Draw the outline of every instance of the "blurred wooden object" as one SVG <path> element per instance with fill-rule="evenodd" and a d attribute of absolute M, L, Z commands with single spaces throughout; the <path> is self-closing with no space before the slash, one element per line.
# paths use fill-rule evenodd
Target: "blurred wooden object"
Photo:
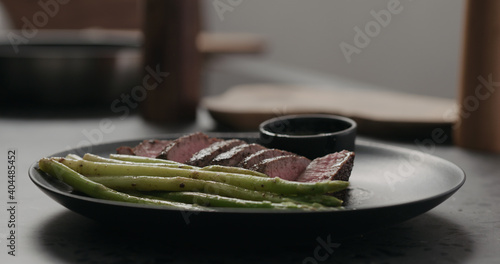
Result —
<path fill-rule="evenodd" d="M 358 123 L 358 129 L 359 133 L 385 137 L 416 138 L 431 136 L 436 127 L 448 132 L 457 117 L 446 113 L 455 108 L 455 101 L 448 99 L 369 89 L 357 90 L 344 89 L 337 87 L 319 87 L 298 85 L 254 84 L 256 85 L 241 85 L 234 87 L 220 95 L 204 98 L 201 103 L 217 121 L 232 128 L 240 130 L 255 130 L 261 122 L 267 119 L 283 115 L 319 113 L 341 115 L 355 119 Z"/>
<path fill-rule="evenodd" d="M 201 32 L 198 36 L 197 42 L 198 50 L 203 53 L 259 53 L 264 51 L 265 47 L 265 41 L 263 37 L 255 34 L 241 33 L 215 33 Z"/>
<path fill-rule="evenodd" d="M 95 28 L 124 29 L 140 29 L 143 18 L 143 0 L 61 0 L 47 1 L 25 0 L 0 0 L 7 11 L 15 28 L 20 29 L 26 24 L 26 20 L 34 24 L 39 29 L 72 29 Z"/>
<path fill-rule="evenodd" d="M 264 39 L 256 35 L 240 33 L 208 33 L 200 32 L 200 6 L 197 0 L 97 0 L 75 1 L 63 0 L 45 1 L 23 0 L 1 0 L 10 16 L 15 28 L 22 30 L 27 28 L 33 32 L 52 30 L 77 30 L 88 36 L 108 38 L 112 36 L 130 43 L 135 39 L 143 42 L 143 59 L 141 69 L 143 79 L 142 90 L 133 88 L 131 96 L 140 103 L 141 112 L 145 119 L 159 123 L 180 123 L 193 121 L 196 116 L 201 84 L 202 54 L 223 53 L 255 53 L 262 52 L 264 48 Z M 142 33 L 137 29 L 142 29 Z"/>
<path fill-rule="evenodd" d="M 199 100 L 201 76 L 201 63 L 202 57 L 200 52 L 198 52 L 196 40 L 200 30 L 199 0 L 147 0 L 145 8 L 145 22 L 143 27 L 144 35 L 144 76 L 152 75 L 149 69 L 163 72 L 161 79 L 156 79 L 158 86 L 154 89 L 148 91 L 145 99 L 141 104 L 141 112 L 145 119 L 159 123 L 182 123 L 194 120 L 196 116 L 196 111 Z M 149 82 L 154 82 L 152 77 Z"/>
<path fill-rule="evenodd" d="M 459 119 L 454 128 L 454 142 L 459 146 L 474 149 L 496 152 L 500 152 L 500 93 L 498 89 L 500 85 L 500 53 L 498 47 L 500 47 L 500 34 L 498 30 L 500 26 L 500 1 L 494 0 L 484 0 L 480 1 L 468 0 L 463 55 L 463 61 L 460 91 L 458 101 L 460 107 L 458 115 Z"/>

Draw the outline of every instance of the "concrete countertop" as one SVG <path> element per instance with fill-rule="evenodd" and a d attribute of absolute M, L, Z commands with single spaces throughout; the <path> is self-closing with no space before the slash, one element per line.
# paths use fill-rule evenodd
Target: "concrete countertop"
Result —
<path fill-rule="evenodd" d="M 316 245 L 287 248 L 276 247 L 266 250 L 228 245 L 222 248 L 207 249 L 202 246 L 190 247 L 179 245 L 159 245 L 122 230 L 110 230 L 95 222 L 66 209 L 41 192 L 28 178 L 28 167 L 40 157 L 88 143 L 98 144 L 108 142 L 151 137 L 166 133 L 219 130 L 207 114 L 201 111 L 196 123 L 179 127 L 159 126 L 144 122 L 139 115 L 118 116 L 102 113 L 87 115 L 66 113 L 40 112 L 36 114 L 11 113 L 0 116 L 0 174 L 3 178 L 0 182 L 0 202 L 4 204 L 0 216 L 0 263 L 249 263 L 477 263 L 500 263 L 500 231 L 500 156 L 461 149 L 450 145 L 435 145 L 431 153 L 453 162 L 462 168 L 468 176 L 464 186 L 448 200 L 426 213 L 408 221 L 364 235 L 332 242 L 335 246 L 320 252 L 321 256 L 315 256 L 321 243 Z M 16 215 L 15 256 L 9 255 L 9 217 L 7 166 L 9 150 L 14 150 L 17 163 L 16 190 Z M 361 137 L 366 140 L 370 140 L 413 149 L 419 149 L 414 142 L 391 141 Z"/>

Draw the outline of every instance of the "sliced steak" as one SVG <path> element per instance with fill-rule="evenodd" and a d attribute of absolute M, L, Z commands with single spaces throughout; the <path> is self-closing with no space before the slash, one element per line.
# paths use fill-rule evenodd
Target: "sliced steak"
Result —
<path fill-rule="evenodd" d="M 136 146 L 132 148 L 127 146 L 124 146 L 117 148 L 117 154 L 135 155 L 140 156 L 151 157 L 155 157 L 168 145 L 173 141 L 169 140 L 158 140 L 154 139 L 156 140 L 145 140 Z"/>
<path fill-rule="evenodd" d="M 116 149 L 116 153 L 118 154 L 129 155 L 135 155 L 133 148 L 132 148 L 128 146 L 121 146 Z"/>
<path fill-rule="evenodd" d="M 343 151 L 326 155 L 326 156 L 314 159 L 309 165 L 306 169 L 297 179 L 297 181 L 302 182 L 315 182 L 327 180 L 339 180 L 348 181 L 351 173 L 354 161 L 355 154 L 356 153 L 344 150 Z"/>
<path fill-rule="evenodd" d="M 266 159 L 261 162 L 254 165 L 251 169 L 256 171 L 261 172 L 271 177 L 278 177 L 286 180 L 295 181 L 312 161 L 304 157 L 295 155 L 285 155 Z"/>
<path fill-rule="evenodd" d="M 210 162 L 210 165 L 234 166 L 238 165 L 240 162 L 248 156 L 258 151 L 265 149 L 266 148 L 258 144 L 243 144 L 234 147 L 229 150 L 218 155 Z"/>
<path fill-rule="evenodd" d="M 187 164 L 195 166 L 203 167 L 209 165 L 212 160 L 218 155 L 231 149 L 236 146 L 246 144 L 244 141 L 236 139 L 228 140 L 218 141 L 203 149 L 202 149 L 194 154 L 187 163 Z"/>
<path fill-rule="evenodd" d="M 173 141 L 163 149 L 157 158 L 170 160 L 185 163 L 192 157 L 194 153 L 209 146 L 215 142 L 220 141 L 220 139 L 212 138 L 207 135 L 203 133 L 198 132 L 181 137 Z"/>
<path fill-rule="evenodd" d="M 247 169 L 251 169 L 254 165 L 259 163 L 266 159 L 267 159 L 280 156 L 290 155 L 294 155 L 293 153 L 281 150 L 275 149 L 263 149 L 247 157 L 241 161 L 238 165 L 240 167 L 246 168 Z"/>
<path fill-rule="evenodd" d="M 172 140 L 145 140 L 138 145 L 139 146 L 134 147 L 134 151 L 135 155 L 139 156 L 152 157 L 156 157 L 167 145 L 171 144 Z"/>

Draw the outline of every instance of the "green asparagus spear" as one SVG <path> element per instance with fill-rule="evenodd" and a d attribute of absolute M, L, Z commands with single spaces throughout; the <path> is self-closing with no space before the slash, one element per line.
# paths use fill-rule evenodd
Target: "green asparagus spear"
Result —
<path fill-rule="evenodd" d="M 292 199 L 297 202 L 316 203 L 326 206 L 331 207 L 337 207 L 342 206 L 343 202 L 343 201 L 333 196 L 327 195 L 304 195 L 302 196 L 294 196 Z"/>
<path fill-rule="evenodd" d="M 332 196 L 324 195 L 288 196 L 283 196 L 273 193 L 250 190 L 218 182 L 201 180 L 182 177 L 168 177 L 146 176 L 87 176 L 91 180 L 100 183 L 110 188 L 128 193 L 131 191 L 147 191 L 155 195 L 160 195 L 166 191 L 171 192 L 195 191 L 200 192 L 245 200 L 258 201 L 269 201 L 275 203 L 280 203 L 287 202 L 301 205 L 303 206 L 315 204 L 320 204 L 326 206 L 333 207 L 342 206 L 342 201 Z"/>
<path fill-rule="evenodd" d="M 109 157 L 111 159 L 126 161 L 138 163 L 161 163 L 170 164 L 185 165 L 185 164 L 170 160 L 160 159 L 148 157 L 138 156 L 133 155 L 115 154 L 110 154 Z"/>
<path fill-rule="evenodd" d="M 223 183 L 182 177 L 169 177 L 147 176 L 87 176 L 91 180 L 100 183 L 110 188 L 122 191 L 197 191 L 206 193 L 247 200 L 262 201 L 267 200 L 273 202 L 282 202 L 283 200 L 281 196 L 277 194 L 250 190 Z"/>
<path fill-rule="evenodd" d="M 83 158 L 75 154 L 69 154 L 65 157 L 68 159 L 80 160 Z"/>
<path fill-rule="evenodd" d="M 216 165 L 212 165 L 201 168 L 201 170 L 211 171 L 232 173 L 245 174 L 260 177 L 269 177 L 269 176 L 263 173 L 246 169 L 245 168 L 235 167 Z"/>
<path fill-rule="evenodd" d="M 264 191 L 287 195 L 306 194 L 320 194 L 337 192 L 346 188 L 349 183 L 344 181 L 327 181 L 308 183 L 289 181 L 278 178 L 267 178 L 241 174 L 220 172 L 207 171 L 165 167 L 122 164 L 118 164 L 94 162 L 83 160 L 74 161 L 62 158 L 58 158 L 59 161 L 76 171 L 87 176 L 90 175 L 122 175 L 153 176 L 172 177 L 176 176 L 213 181 L 221 182 L 251 190 Z"/>
<path fill-rule="evenodd" d="M 335 207 L 342 205 L 343 201 L 335 197 L 327 195 L 308 195 L 306 196 L 294 197 L 293 200 L 309 203 L 318 203 L 326 206 Z M 209 165 L 200 169 L 203 170 L 225 172 L 246 174 L 263 177 L 269 177 L 262 173 L 242 168 L 217 165 Z M 268 193 L 259 192 L 248 194 L 248 190 L 241 188 L 234 193 L 238 196 L 236 198 L 248 199 L 256 201 L 264 200 L 266 196 L 271 199 L 276 198 L 275 202 L 280 202 L 280 198 Z M 135 164 L 134 162 L 117 159 L 106 158 L 88 153 L 83 156 L 83 159 L 91 161 L 115 163 Z M 160 162 L 154 163 L 143 163 L 138 161 L 150 160 L 154 161 L 155 159 L 148 158 L 144 159 L 138 158 L 136 164 L 152 165 L 154 164 L 170 166 L 172 164 Z M 137 158 L 136 156 L 122 155 L 115 155 L 124 159 L 128 157 Z M 70 154 L 67 157 L 74 159 L 81 159 L 79 156 Z M 217 189 L 235 187 L 228 185 L 223 187 L 218 185 Z M 191 167 L 187 166 L 181 168 L 198 168 L 192 165 Z M 227 195 L 230 197 L 236 197 L 233 195 Z M 210 182 L 210 184 L 214 184 L 216 182 Z M 108 179 L 108 181 L 113 181 L 112 179 Z M 244 194 L 241 193 L 242 190 Z"/>
<path fill-rule="evenodd" d="M 203 207 L 196 206 L 176 202 L 172 202 L 161 200 L 150 199 L 138 197 L 116 191 L 98 183 L 92 181 L 61 163 L 60 163 L 53 159 L 44 158 L 39 161 L 39 166 L 41 170 L 55 177 L 69 185 L 75 189 L 92 197 L 102 199 L 127 202 L 144 204 L 159 205 L 182 209 L 193 210 L 204 210 Z"/>
<path fill-rule="evenodd" d="M 116 159 L 106 158 L 96 155 L 88 153 L 86 153 L 83 157 L 84 160 L 96 162 L 110 163 L 119 164 L 142 165 L 147 166 L 161 166 L 178 168 L 191 169 L 200 169 L 197 167 L 188 165 L 176 162 L 161 163 L 139 162 L 140 160 L 136 162 L 123 160 Z"/>
<path fill-rule="evenodd" d="M 129 164 L 134 164 L 131 162 L 124 161 L 118 160 L 105 158 L 100 156 L 88 153 L 86 153 L 83 157 L 84 160 L 92 161 L 96 162 L 115 163 L 119 163 L 124 164 L 122 163 Z"/>
<path fill-rule="evenodd" d="M 283 209 L 315 209 L 315 207 L 304 204 L 299 204 L 288 202 L 273 203 L 269 201 L 253 201 L 226 197 L 218 195 L 204 193 L 192 192 L 163 192 L 161 193 L 156 193 L 151 197 L 156 197 L 167 200 L 185 203 L 196 204 L 204 206 L 215 207 L 224 207 L 247 208 L 260 208 Z"/>

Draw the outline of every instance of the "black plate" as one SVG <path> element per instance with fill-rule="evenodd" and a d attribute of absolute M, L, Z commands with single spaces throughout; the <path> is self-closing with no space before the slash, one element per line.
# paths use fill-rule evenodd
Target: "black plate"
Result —
<path fill-rule="evenodd" d="M 119 225 L 129 229 L 154 230 L 154 232 L 166 231 L 174 237 L 185 237 L 198 240 L 205 238 L 211 240 L 215 237 L 225 239 L 250 238 L 262 239 L 264 233 L 268 239 L 272 237 L 287 241 L 309 239 L 314 242 L 317 236 L 332 235 L 343 236 L 363 233 L 374 229 L 388 226 L 417 216 L 435 207 L 448 198 L 465 183 L 465 174 L 461 169 L 452 163 L 437 157 L 415 151 L 357 140 L 355 165 L 350 178 L 351 184 L 346 199 L 345 209 L 327 212 L 317 212 L 241 209 L 219 209 L 215 212 L 193 212 L 161 207 L 109 201 L 87 197 L 73 192 L 70 187 L 38 170 L 36 161 L 31 167 L 29 173 L 31 180 L 43 191 L 52 198 L 69 209 L 105 224 Z M 116 147 L 125 145 L 132 146 L 138 144 L 139 140 L 98 145 L 56 153 L 50 156 L 64 156 L 69 153 L 83 154 L 89 152 L 104 156 L 115 152 Z M 253 143 L 258 139 L 254 136 L 242 138 Z M 226 134 L 219 137 L 238 137 L 233 134 Z M 164 138 L 172 138 L 177 136 L 171 135 Z"/>

